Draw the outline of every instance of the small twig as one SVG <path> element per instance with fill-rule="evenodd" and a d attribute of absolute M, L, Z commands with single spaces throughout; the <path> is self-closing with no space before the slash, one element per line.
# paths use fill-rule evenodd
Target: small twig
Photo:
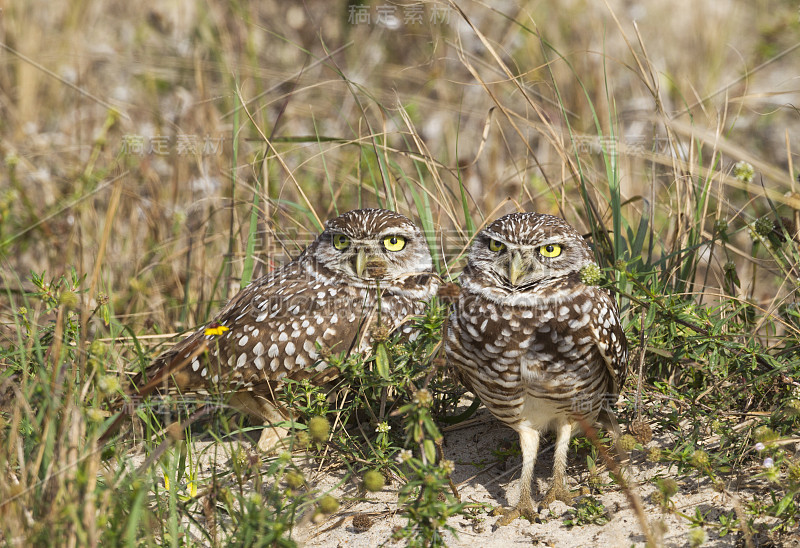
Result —
<path fill-rule="evenodd" d="M 452 474 L 448 474 L 448 480 L 450 488 L 453 494 L 458 501 L 461 502 L 461 497 L 458 491 L 457 487 L 454 483 L 452 479 Z M 443 448 L 443 436 L 434 441 L 438 450 L 440 462 L 443 462 L 445 459 Z"/>
<path fill-rule="evenodd" d="M 498 460 L 488 466 L 487 466 L 472 476 L 460 482 L 457 486 L 461 486 L 466 484 L 470 482 L 483 474 L 484 474 L 500 465 L 500 460 Z M 521 468 L 521 465 L 513 469 L 515 470 Z"/>
<path fill-rule="evenodd" d="M 641 396 L 643 388 L 643 369 L 645 358 L 647 342 L 647 334 L 645 328 L 645 323 L 647 310 L 642 309 L 641 316 L 641 326 L 640 330 L 641 342 L 641 347 L 638 372 L 636 403 L 636 414 L 638 423 L 642 420 L 642 414 L 641 410 L 642 406 L 642 401 Z"/>
<path fill-rule="evenodd" d="M 579 423 L 585 434 L 597 450 L 609 471 L 613 474 L 626 496 L 639 521 L 646 539 L 649 546 L 657 546 L 658 544 L 655 537 L 652 532 L 645 514 L 642 502 L 638 495 L 630 486 L 628 480 L 624 477 L 619 464 L 616 459 L 612 457 L 598 439 L 596 430 L 583 418 L 579 417 Z"/>
<path fill-rule="evenodd" d="M 727 488 L 723 488 L 723 492 L 729 496 L 730 496 L 733 502 L 733 507 L 739 522 L 739 527 L 745 539 L 745 544 L 747 548 L 754 548 L 754 545 L 751 532 L 747 524 L 745 512 L 742 506 L 741 501 L 736 493 L 730 492 Z"/>
<path fill-rule="evenodd" d="M 496 420 L 493 416 L 487 414 L 481 416 L 473 417 L 452 425 L 441 428 L 441 432 L 446 433 L 464 429 L 475 426 L 492 422 Z"/>

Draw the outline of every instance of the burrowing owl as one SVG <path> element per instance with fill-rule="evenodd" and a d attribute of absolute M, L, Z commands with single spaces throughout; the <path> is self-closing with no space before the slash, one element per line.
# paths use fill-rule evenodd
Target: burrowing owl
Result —
<path fill-rule="evenodd" d="M 348 212 L 326 223 L 325 230 L 296 259 L 253 282 L 233 298 L 211 322 L 158 358 L 147 370 L 147 379 L 164 379 L 164 391 L 178 391 L 183 394 L 229 394 L 231 405 L 268 423 L 283 420 L 284 411 L 276 404 L 273 396 L 282 379 L 308 379 L 317 385 L 334 379 L 338 373 L 320 354 L 322 347 L 333 354 L 367 351 L 371 345 L 371 333 L 380 318 L 381 325 L 392 330 L 398 329 L 413 338 L 409 316 L 423 312 L 425 302 L 436 292 L 438 284 L 433 276 L 431 256 L 421 232 L 407 217 L 391 211 L 378 209 L 362 209 Z M 258 447 L 266 451 L 284 434 L 279 429 L 264 428 Z M 133 380 L 141 386 L 142 378 Z"/>
<path fill-rule="evenodd" d="M 541 433 L 552 428 L 556 433 L 555 459 L 553 483 L 544 500 L 547 505 L 555 499 L 570 501 L 570 495 L 564 478 L 569 440 L 578 427 L 581 416 L 591 425 L 603 411 L 612 419 L 611 409 L 626 375 L 627 344 L 614 300 L 605 290 L 583 284 L 580 270 L 594 262 L 591 250 L 577 231 L 560 218 L 536 213 L 518 213 L 504 216 L 479 233 L 472 245 L 466 267 L 460 277 L 462 289 L 446 334 L 446 353 L 468 388 L 477 394 L 493 415 L 517 431 L 520 437 L 523 461 L 518 505 L 497 522 L 502 526 L 522 514 L 530 518 L 534 510 L 531 494 L 531 481 Z"/>

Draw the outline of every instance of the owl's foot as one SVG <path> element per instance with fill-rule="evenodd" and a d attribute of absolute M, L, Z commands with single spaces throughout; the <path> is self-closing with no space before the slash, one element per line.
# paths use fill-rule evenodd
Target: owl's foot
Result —
<path fill-rule="evenodd" d="M 539 506 L 543 508 L 549 507 L 550 504 L 556 500 L 562 501 L 569 506 L 572 506 L 573 496 L 567 487 L 563 482 L 555 482 L 548 491 Z"/>
<path fill-rule="evenodd" d="M 519 517 L 524 517 L 532 522 L 537 515 L 533 507 L 532 501 L 528 498 L 527 501 L 518 503 L 514 508 L 501 510 L 501 517 L 495 522 L 494 526 L 495 528 L 507 525 Z"/>

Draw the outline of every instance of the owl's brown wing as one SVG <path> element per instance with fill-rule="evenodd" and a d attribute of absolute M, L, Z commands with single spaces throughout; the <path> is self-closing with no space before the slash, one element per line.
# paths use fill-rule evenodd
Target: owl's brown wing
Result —
<path fill-rule="evenodd" d="M 147 371 L 148 379 L 164 378 L 166 390 L 184 393 L 209 391 L 224 392 L 250 388 L 286 377 L 297 380 L 310 378 L 317 382 L 325 382 L 335 377 L 337 373 L 319 356 L 322 349 L 333 354 L 346 353 L 358 348 L 373 312 L 369 295 L 353 288 L 341 285 L 300 260 L 257 280 L 232 299 L 220 312 L 214 320 L 155 360 Z"/>
<path fill-rule="evenodd" d="M 592 310 L 592 320 L 589 325 L 593 338 L 604 361 L 611 380 L 610 388 L 613 394 L 619 394 L 627 377 L 627 341 L 618 315 L 616 303 L 607 291 L 596 287 L 590 287 L 590 297 L 594 303 Z"/>

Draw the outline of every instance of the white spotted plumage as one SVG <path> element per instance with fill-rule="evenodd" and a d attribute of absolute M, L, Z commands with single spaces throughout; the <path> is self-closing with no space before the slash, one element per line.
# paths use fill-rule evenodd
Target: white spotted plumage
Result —
<path fill-rule="evenodd" d="M 476 237 L 470 250 L 468 263 L 460 278 L 462 289 L 445 337 L 447 355 L 466 386 L 475 393 L 493 414 L 520 434 L 523 462 L 519 504 L 501 522 L 506 522 L 516 515 L 533 513 L 530 486 L 540 433 L 552 429 L 557 432 L 553 487 L 545 499 L 568 498 L 563 482 L 568 440 L 583 419 L 591 425 L 602 411 L 610 415 L 610 399 L 615 399 L 625 378 L 627 349 L 615 302 L 606 290 L 582 284 L 580 270 L 594 263 L 592 252 L 579 233 L 560 218 L 533 213 L 522 213 L 504 216 L 491 224 Z"/>
<path fill-rule="evenodd" d="M 377 209 L 362 209 L 348 212 L 327 222 L 325 229 L 298 258 L 251 283 L 232 299 L 210 323 L 157 359 L 147 370 L 147 378 L 161 375 L 191 354 L 204 341 L 208 347 L 207 354 L 194 359 L 178 388 L 167 382 L 163 392 L 178 389 L 185 394 L 202 390 L 214 393 L 235 393 L 246 389 L 262 399 L 271 400 L 279 378 L 306 379 L 319 384 L 334 379 L 338 374 L 320 354 L 320 349 L 336 354 L 368 350 L 371 346 L 371 332 L 377 321 L 377 305 L 380 301 L 382 325 L 392 330 L 407 326 L 408 314 L 422 314 L 426 302 L 437 292 L 438 284 L 432 273 L 432 260 L 423 234 L 409 219 L 395 212 Z M 383 243 L 386 237 L 403 237 L 406 246 L 391 252 Z M 350 242 L 346 249 L 339 249 L 332 243 L 337 234 Z M 219 327 L 223 334 L 207 336 Z"/>

